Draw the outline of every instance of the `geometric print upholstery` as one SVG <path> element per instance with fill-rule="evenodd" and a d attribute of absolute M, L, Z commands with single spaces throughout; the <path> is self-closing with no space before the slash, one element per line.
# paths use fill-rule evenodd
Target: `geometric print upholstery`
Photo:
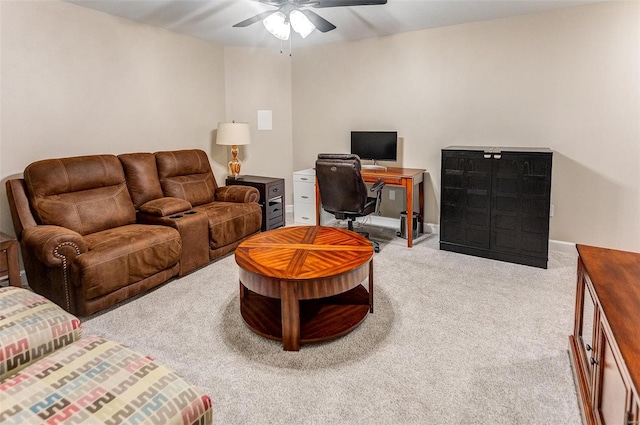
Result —
<path fill-rule="evenodd" d="M 26 289 L 15 287 L 1 287 L 0 292 L 0 380 L 16 373 L 39 359 L 81 338 L 82 331 L 80 321 L 75 317 L 42 296 Z"/>
<path fill-rule="evenodd" d="M 88 337 L 59 350 L 24 369 L 18 374 L 0 381 L 0 423 L 43 424 L 202 424 L 213 424 L 211 399 L 200 392 L 167 367 L 118 343 L 98 337 Z"/>

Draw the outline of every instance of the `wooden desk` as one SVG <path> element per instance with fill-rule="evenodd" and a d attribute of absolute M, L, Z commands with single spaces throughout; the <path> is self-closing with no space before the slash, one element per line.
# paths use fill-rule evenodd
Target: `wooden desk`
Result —
<path fill-rule="evenodd" d="M 414 187 L 418 183 L 419 215 L 418 228 L 419 233 L 423 232 L 422 225 L 424 217 L 424 180 L 423 175 L 426 170 L 422 169 L 388 167 L 386 170 L 378 169 L 362 169 L 361 174 L 365 183 L 374 183 L 380 180 L 384 181 L 386 186 L 401 187 L 405 189 L 406 198 L 407 224 L 407 246 L 412 248 L 413 242 L 412 221 L 413 217 Z M 317 181 L 316 183 L 316 224 L 320 226 L 321 208 L 321 201 Z"/>

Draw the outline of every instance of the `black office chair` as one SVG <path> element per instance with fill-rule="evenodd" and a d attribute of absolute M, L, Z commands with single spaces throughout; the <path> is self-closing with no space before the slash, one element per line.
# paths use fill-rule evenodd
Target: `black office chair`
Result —
<path fill-rule="evenodd" d="M 361 175 L 361 162 L 357 154 L 319 154 L 315 164 L 315 171 L 323 209 L 331 213 L 339 220 L 348 219 L 348 229 L 352 231 L 354 218 L 366 216 L 374 212 L 378 212 L 381 199 L 381 192 L 385 182 L 379 180 L 369 190 L 375 193 L 375 197 L 369 197 L 366 185 Z M 372 241 L 375 252 L 379 252 L 380 248 L 378 241 Z M 368 238 L 368 232 L 357 232 Z"/>

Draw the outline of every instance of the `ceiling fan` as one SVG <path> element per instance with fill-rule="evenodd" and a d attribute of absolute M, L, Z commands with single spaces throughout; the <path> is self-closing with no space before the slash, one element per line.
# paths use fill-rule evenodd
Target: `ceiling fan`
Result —
<path fill-rule="evenodd" d="M 288 40 L 291 27 L 304 38 L 308 36 L 313 30 L 317 29 L 324 33 L 332 30 L 337 27 L 308 8 L 320 8 L 353 6 L 372 5 L 383 5 L 387 3 L 387 0 L 258 0 L 262 3 L 279 8 L 275 11 L 266 11 L 236 24 L 232 27 L 245 27 L 257 22 L 262 21 L 267 30 L 276 37 L 281 40 Z"/>

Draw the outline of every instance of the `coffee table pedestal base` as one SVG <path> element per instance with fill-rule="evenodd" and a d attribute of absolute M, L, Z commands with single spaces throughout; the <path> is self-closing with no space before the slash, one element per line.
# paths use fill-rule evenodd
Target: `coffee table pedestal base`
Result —
<path fill-rule="evenodd" d="M 286 336 L 283 340 L 282 300 L 263 296 L 244 288 L 241 283 L 242 296 L 240 297 L 242 317 L 246 325 L 257 334 L 270 339 L 283 342 L 283 349 L 289 351 L 297 351 L 302 343 L 320 342 L 340 337 L 352 331 L 365 319 L 371 308 L 369 292 L 361 285 L 341 294 L 325 298 L 294 301 L 299 303 L 299 326 L 296 333 L 296 318 L 290 318 L 289 325 L 285 324 L 284 332 Z"/>

